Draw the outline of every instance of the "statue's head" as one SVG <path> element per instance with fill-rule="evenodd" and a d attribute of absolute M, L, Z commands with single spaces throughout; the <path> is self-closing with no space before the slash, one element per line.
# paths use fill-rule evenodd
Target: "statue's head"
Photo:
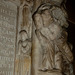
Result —
<path fill-rule="evenodd" d="M 21 30 L 23 31 L 20 31 L 20 37 L 21 41 L 25 41 L 28 37 L 27 32 L 25 30 Z"/>
<path fill-rule="evenodd" d="M 26 4 L 32 6 L 33 6 L 33 4 L 34 0 L 20 0 L 20 4 Z"/>

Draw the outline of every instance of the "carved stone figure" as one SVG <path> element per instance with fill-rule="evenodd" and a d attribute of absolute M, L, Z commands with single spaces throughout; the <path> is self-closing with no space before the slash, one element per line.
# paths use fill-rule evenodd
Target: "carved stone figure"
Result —
<path fill-rule="evenodd" d="M 23 30 L 20 33 L 21 40 L 19 40 L 19 43 L 18 43 L 19 45 L 18 45 L 19 46 L 19 52 L 18 55 L 21 55 L 22 52 L 22 55 L 26 56 L 25 55 L 27 56 L 27 55 L 30 55 L 31 52 L 30 48 L 31 49 L 31 39 L 28 39 L 28 36 L 25 30 Z M 24 53 L 24 54 L 23 54 Z"/>
<path fill-rule="evenodd" d="M 35 26 L 36 28 L 35 33 L 41 45 L 42 51 L 43 52 L 42 57 L 42 64 L 40 65 L 41 67 L 40 66 L 39 71 L 46 72 L 51 72 L 49 73 L 53 72 L 51 71 L 58 72 L 56 73 L 59 75 L 58 73 L 62 72 L 61 73 L 61 75 L 63 75 L 66 74 L 66 75 L 70 75 L 70 73 L 67 73 L 71 70 L 68 68 L 69 69 L 68 71 L 64 72 L 64 67 L 67 70 L 67 66 L 66 68 L 64 64 L 65 59 L 68 66 L 70 65 L 67 63 L 71 63 L 73 60 L 73 56 L 71 51 L 71 47 L 67 44 L 66 38 L 64 38 L 68 35 L 66 34 L 67 32 L 63 29 L 69 26 L 68 25 L 68 24 L 66 20 L 67 19 L 67 15 L 64 9 L 49 3 L 44 3 L 46 4 L 43 4 L 39 7 L 37 11 L 34 15 L 34 20 Z M 60 4 L 62 1 L 59 3 Z M 55 74 L 51 74 L 54 75 L 55 75 Z M 57 41 L 59 42 L 56 42 Z"/>
<path fill-rule="evenodd" d="M 31 69 L 30 67 L 31 65 L 30 64 L 31 60 L 30 62 L 31 58 L 30 55 L 31 57 L 31 40 L 29 39 L 28 38 L 27 34 L 25 30 L 23 30 L 20 32 L 21 40 L 20 39 L 18 45 L 19 43 L 18 47 L 19 45 L 18 49 L 19 47 L 18 51 L 19 50 L 18 54 L 19 58 L 19 62 L 18 67 L 19 65 L 18 69 L 19 67 L 19 74 L 17 75 L 29 75 L 30 69 Z"/>
<path fill-rule="evenodd" d="M 43 68 L 40 70 L 53 70 L 54 67 L 55 69 L 54 65 L 54 61 L 55 53 L 54 49 L 55 51 L 54 46 L 54 44 L 53 39 L 54 41 L 56 37 L 57 39 L 57 35 L 55 34 L 60 34 L 61 30 L 61 27 L 60 26 L 55 24 L 54 22 L 53 24 L 54 21 L 51 15 L 50 8 L 51 7 L 48 3 L 48 6 L 46 6 L 44 5 L 39 8 L 38 13 L 37 12 L 34 16 L 34 19 L 36 27 L 36 32 L 35 32 L 41 44 L 43 52 L 45 52 L 43 54 L 43 58 L 42 62 Z M 39 19 L 39 23 L 38 21 Z"/>
<path fill-rule="evenodd" d="M 19 17 L 21 21 L 22 20 L 19 26 L 20 27 L 18 37 L 19 35 L 18 42 L 18 52 L 16 58 L 17 56 L 17 61 L 16 59 L 17 64 L 16 73 L 15 71 L 16 75 L 30 75 L 31 73 L 31 41 L 32 35 L 31 37 L 32 33 L 32 12 L 33 0 L 20 0 L 20 4 L 21 4 L 19 8 L 20 12 L 19 10 L 19 14 L 22 13 L 22 16 L 18 15 L 21 17 Z"/>
<path fill-rule="evenodd" d="M 20 8 L 22 8 L 22 22 L 20 26 L 21 27 L 20 30 L 21 28 L 20 33 L 22 34 L 19 35 L 21 38 L 23 42 L 23 45 L 25 46 L 24 49 L 27 45 L 27 47 L 25 50 L 28 48 L 28 49 L 31 51 L 31 46 L 29 44 L 29 48 L 28 45 L 28 41 L 32 42 L 31 41 L 32 35 L 32 23 L 33 25 L 32 20 L 32 12 L 33 0 L 20 0 L 21 4 Z M 19 42 L 21 43 L 20 39 Z"/>

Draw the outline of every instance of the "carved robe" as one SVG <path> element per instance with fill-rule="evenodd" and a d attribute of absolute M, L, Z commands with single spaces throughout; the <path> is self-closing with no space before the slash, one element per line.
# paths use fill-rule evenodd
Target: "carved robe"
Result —
<path fill-rule="evenodd" d="M 35 32 L 38 39 L 40 41 L 43 52 L 42 61 L 42 65 L 41 63 L 42 67 L 41 69 L 46 70 L 53 70 L 51 69 L 55 68 L 55 61 L 54 63 L 55 59 L 55 53 L 54 44 L 53 40 L 58 36 L 55 34 L 59 34 L 61 29 L 62 28 L 58 25 L 57 25 L 54 23 L 53 22 L 50 12 L 51 11 L 47 8 L 51 8 L 49 7 L 51 6 L 45 8 L 45 9 L 40 11 L 34 15 L 34 19 L 36 28 L 36 31 Z M 39 13 L 40 12 L 42 13 Z"/>

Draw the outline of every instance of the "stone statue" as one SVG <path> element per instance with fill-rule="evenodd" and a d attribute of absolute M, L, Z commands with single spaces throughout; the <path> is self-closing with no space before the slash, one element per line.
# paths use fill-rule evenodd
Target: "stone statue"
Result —
<path fill-rule="evenodd" d="M 43 53 L 43 58 L 42 63 L 44 64 L 41 64 L 45 67 L 40 70 L 53 70 L 54 66 L 54 57 L 55 53 L 54 48 L 54 44 L 53 39 L 54 41 L 57 36 L 56 34 L 59 34 L 61 31 L 61 27 L 60 26 L 55 24 L 52 17 L 50 13 L 50 8 L 51 6 L 50 5 L 46 6 L 42 5 L 44 6 L 40 7 L 40 9 L 37 11 L 39 12 L 34 15 L 34 19 L 36 27 L 36 32 L 35 32 L 41 44 L 44 54 Z M 47 60 L 48 62 L 50 64 L 47 64 Z M 38 21 L 39 19 L 39 23 Z M 41 9 L 41 12 L 40 10 Z"/>
<path fill-rule="evenodd" d="M 61 28 L 58 26 L 53 24 L 53 20 L 51 16 L 50 12 L 48 8 L 50 7 L 50 5 L 46 7 L 42 6 L 43 7 L 45 7 L 41 9 L 44 9 L 40 11 L 40 10 L 37 11 L 39 12 L 34 15 L 34 20 L 36 27 L 36 32 L 35 32 L 40 42 L 43 49 L 43 53 L 44 51 L 43 56 L 43 61 L 42 59 L 43 64 L 42 65 L 44 64 L 44 66 L 43 70 L 47 70 L 48 69 L 49 70 L 50 68 L 50 70 L 54 68 L 54 60 L 53 62 L 54 58 L 54 48 L 53 41 L 56 37 L 58 35 L 54 35 L 59 32 Z M 56 33 L 56 31 L 53 31 L 52 27 L 53 29 L 53 27 L 58 29 Z M 49 65 L 47 64 L 46 66 L 46 61 L 48 61 Z M 39 19 L 39 23 L 38 21 Z"/>
<path fill-rule="evenodd" d="M 25 30 L 22 30 L 20 33 L 21 39 L 19 40 L 18 47 L 19 53 L 18 51 L 19 61 L 18 67 L 19 71 L 18 75 L 31 75 L 29 74 L 30 72 L 30 68 L 31 70 L 30 66 L 32 66 L 30 64 L 31 60 L 30 62 L 31 58 L 30 55 L 31 57 L 31 40 L 29 39 L 28 38 L 27 34 Z"/>
<path fill-rule="evenodd" d="M 18 46 L 19 46 L 19 49 L 18 50 L 19 50 L 19 52 L 18 55 L 21 55 L 22 52 L 22 55 L 24 55 L 25 56 L 26 55 L 27 56 L 27 55 L 30 55 L 31 51 L 30 49 L 31 49 L 31 39 L 28 39 L 28 36 L 25 30 L 23 30 L 20 32 L 21 39 L 19 40 L 19 43 L 18 43 L 19 44 Z M 24 54 L 23 54 L 24 53 Z"/>
<path fill-rule="evenodd" d="M 69 69 L 69 65 L 70 67 L 69 62 L 70 64 L 73 60 L 73 56 L 72 54 L 70 45 L 68 44 L 66 38 L 67 40 L 66 36 L 67 38 L 67 33 L 65 29 L 63 29 L 68 27 L 67 18 L 67 14 L 63 8 L 62 6 L 60 9 L 60 6 L 63 0 L 58 0 L 60 1 L 55 0 L 51 0 L 53 1 L 52 5 L 51 3 L 45 3 L 40 6 L 37 10 L 36 13 L 35 13 L 33 18 L 36 29 L 35 28 L 35 33 L 41 45 L 42 51 L 43 52 L 42 57 L 42 64 L 40 66 L 38 70 L 44 72 L 48 72 L 52 73 L 52 71 L 55 72 L 57 72 L 58 75 L 72 75 L 68 72 L 72 69 Z M 65 68 L 64 60 L 65 62 L 68 66 L 68 69 L 67 68 L 66 66 Z M 68 71 L 65 72 L 65 70 L 68 70 Z M 56 74 L 51 74 L 54 75 Z M 60 73 L 62 74 L 59 74 Z"/>
<path fill-rule="evenodd" d="M 32 35 L 31 37 L 32 33 L 32 12 L 33 0 L 20 0 L 20 4 L 21 4 L 19 8 L 19 10 L 22 10 L 18 12 L 22 13 L 22 16 L 19 18 L 23 21 L 20 23 L 19 35 L 18 33 L 19 38 L 17 39 L 19 39 L 18 42 L 18 48 L 17 59 L 18 63 L 17 61 L 16 75 L 30 75 L 31 73 L 31 41 Z"/>

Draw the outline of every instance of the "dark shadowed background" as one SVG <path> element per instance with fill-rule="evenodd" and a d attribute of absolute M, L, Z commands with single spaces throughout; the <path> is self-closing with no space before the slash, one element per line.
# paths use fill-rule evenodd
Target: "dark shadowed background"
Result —
<path fill-rule="evenodd" d="M 68 13 L 69 27 L 68 27 L 68 40 L 73 45 L 73 49 L 72 51 L 74 56 L 74 62 L 73 62 L 73 66 L 74 66 L 74 73 L 75 73 L 75 0 L 67 0 L 66 7 L 67 8 L 67 13 Z M 74 75 L 75 75 L 75 74 Z"/>

